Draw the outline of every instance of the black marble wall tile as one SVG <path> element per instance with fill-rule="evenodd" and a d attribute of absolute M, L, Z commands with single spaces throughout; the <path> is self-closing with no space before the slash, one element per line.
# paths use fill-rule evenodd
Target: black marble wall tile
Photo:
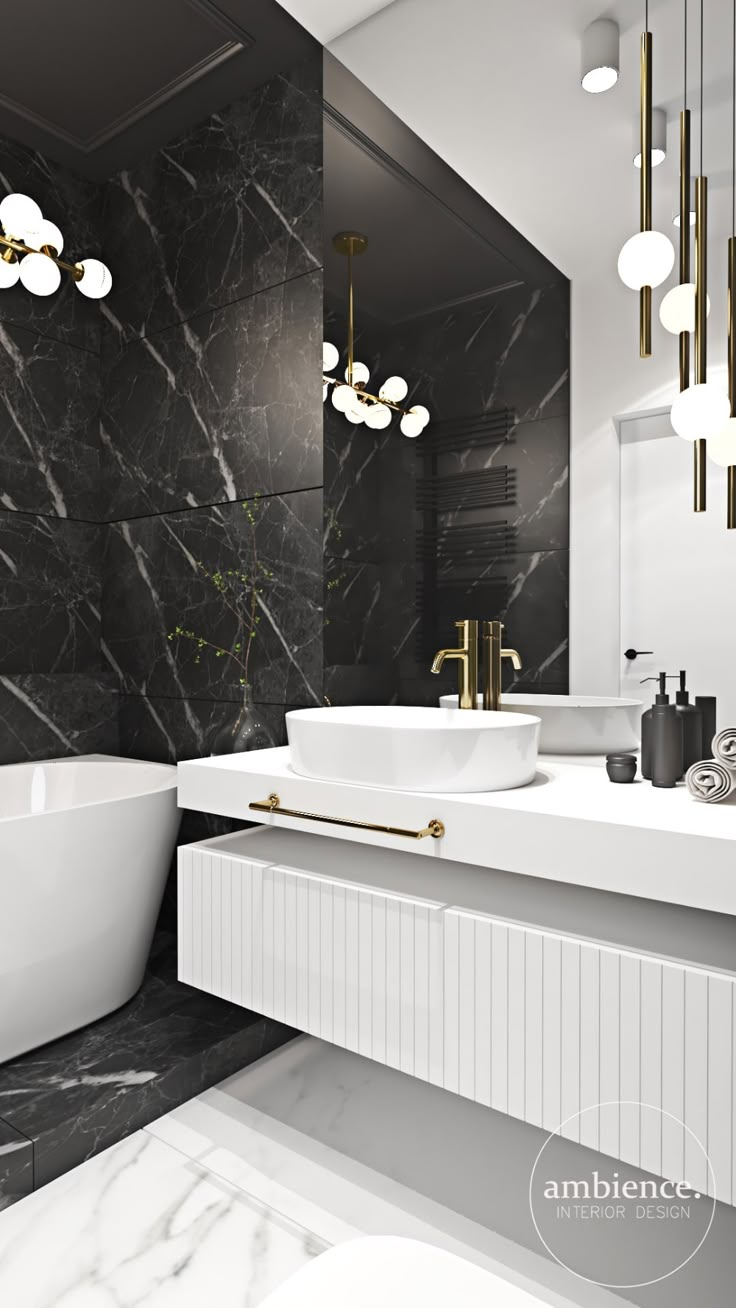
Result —
<path fill-rule="evenodd" d="M 121 694 L 119 707 L 120 747 L 123 756 L 170 763 L 209 755 L 218 733 L 232 723 L 239 713 L 239 703 L 231 701 L 171 698 Z M 286 743 L 284 715 L 290 705 L 254 704 L 254 711 L 273 739 L 274 746 Z"/>
<path fill-rule="evenodd" d="M 286 75 L 279 75 L 143 162 L 122 173 L 109 184 L 106 202 L 105 243 L 116 280 L 107 305 L 124 334 L 151 334 L 211 307 L 218 306 L 322 265 L 321 200 L 322 136 L 321 55 Z"/>
<path fill-rule="evenodd" d="M 33 1146 L 32 1141 L 0 1118 L 0 1211 L 33 1191 Z"/>
<path fill-rule="evenodd" d="M 324 437 L 325 553 L 334 558 L 377 562 L 384 554 L 383 505 L 392 479 L 385 477 L 385 451 L 388 444 L 396 440 L 395 433 L 373 431 L 351 424 L 328 400 L 324 406 Z"/>
<path fill-rule="evenodd" d="M 117 693 L 109 677 L 91 674 L 45 675 L 32 674 L 9 676 L 0 673 L 0 764 L 33 761 L 42 759 L 97 752 L 116 754 L 118 749 Z"/>
<path fill-rule="evenodd" d="M 382 602 L 382 570 L 379 564 L 327 557 L 325 561 L 325 628 L 324 635 L 325 661 L 329 664 L 344 664 L 379 663 L 384 651 L 384 606 Z"/>
<path fill-rule="evenodd" d="M 99 648 L 101 600 L 100 555 L 100 528 L 93 525 L 0 510 L 0 673 L 39 673 L 91 671 L 100 668 Z"/>
<path fill-rule="evenodd" d="M 103 628 L 107 658 L 120 675 L 122 689 L 153 696 L 237 701 L 241 698 L 240 669 L 230 659 L 196 647 L 192 640 L 167 638 L 177 625 L 191 629 L 208 641 L 230 649 L 243 635 L 241 624 L 242 602 L 234 615 L 200 565 L 212 573 L 234 571 L 252 576 L 254 539 L 261 576 L 257 606 L 258 621 L 249 676 L 256 702 L 318 704 L 322 702 L 322 490 L 265 498 L 256 504 L 256 529 L 251 528 L 248 507 L 240 503 L 118 523 L 109 527 L 105 567 Z"/>
<path fill-rule="evenodd" d="M 155 941 L 143 986 L 132 1000 L 112 1014 L 80 1030 L 3 1064 L 0 1085 L 0 1107 L 9 1123 L 33 1141 L 36 1189 L 291 1039 L 296 1031 L 178 982 L 175 938 L 161 934 Z"/>
<path fill-rule="evenodd" d="M 112 354 L 105 368 L 102 431 L 104 475 L 108 518 L 117 519 L 227 501 L 262 493 L 290 491 L 322 484 L 321 389 L 322 279 L 320 273 L 300 277 L 170 329 L 119 348 L 105 332 Z"/>
<path fill-rule="evenodd" d="M 7 193 L 18 192 L 29 195 L 39 204 L 45 217 L 57 224 L 65 239 L 64 259 L 74 262 L 91 256 L 110 262 L 101 245 L 101 193 L 99 187 L 77 176 L 45 157 L 5 138 L 0 136 L 0 199 Z M 0 319 L 34 329 L 40 333 L 94 352 L 99 352 L 100 307 L 79 292 L 66 274 L 62 274 L 60 289 L 50 297 L 40 297 L 30 293 L 20 284 L 0 292 Z"/>
<path fill-rule="evenodd" d="M 69 346 L 66 341 L 0 321 L 0 505 L 10 509 L 97 521 L 100 515 L 99 449 L 100 368 L 98 355 Z"/>

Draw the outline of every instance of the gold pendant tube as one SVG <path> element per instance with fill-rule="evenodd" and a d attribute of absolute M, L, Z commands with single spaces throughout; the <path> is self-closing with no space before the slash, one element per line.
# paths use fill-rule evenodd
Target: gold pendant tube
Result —
<path fill-rule="evenodd" d="M 728 243 L 728 374 L 729 396 L 731 404 L 731 416 L 736 418 L 736 237 L 732 236 Z M 727 528 L 736 530 L 736 466 L 730 465 L 727 471 Z"/>
<path fill-rule="evenodd" d="M 707 373 L 707 251 L 708 185 L 706 176 L 699 176 L 696 180 L 695 205 L 696 211 L 695 238 L 696 273 L 695 310 L 695 380 L 697 384 L 706 383 Z M 707 502 L 706 487 L 706 473 L 707 459 L 705 438 L 694 441 L 694 512 L 705 512 Z"/>
<path fill-rule="evenodd" d="M 640 182 L 640 230 L 644 232 L 652 229 L 652 177 L 651 154 L 652 114 L 652 34 L 644 31 L 641 40 L 640 75 L 640 141 L 641 159 Z M 640 357 L 647 358 L 651 356 L 652 303 L 651 287 L 643 287 L 640 292 Z"/>
<path fill-rule="evenodd" d="M 680 215 L 679 264 L 680 284 L 687 284 L 690 280 L 690 179 L 691 159 L 690 110 L 683 110 L 680 115 Z M 679 337 L 679 372 L 680 392 L 689 387 L 690 371 L 690 336 L 688 332 L 682 332 Z"/>

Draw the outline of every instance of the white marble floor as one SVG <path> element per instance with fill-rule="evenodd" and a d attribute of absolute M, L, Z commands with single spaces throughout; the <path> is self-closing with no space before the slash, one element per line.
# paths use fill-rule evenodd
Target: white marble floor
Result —
<path fill-rule="evenodd" d="M 22 1308 L 253 1308 L 305 1263 L 329 1247 L 362 1234 L 405 1235 L 457 1253 L 499 1277 L 499 1306 L 505 1302 L 504 1288 L 510 1281 L 552 1308 L 621 1308 L 621 1302 L 499 1234 L 485 1150 L 493 1142 L 479 1140 L 477 1106 L 305 1036 L 156 1122 L 0 1214 L 0 1304 Z"/>

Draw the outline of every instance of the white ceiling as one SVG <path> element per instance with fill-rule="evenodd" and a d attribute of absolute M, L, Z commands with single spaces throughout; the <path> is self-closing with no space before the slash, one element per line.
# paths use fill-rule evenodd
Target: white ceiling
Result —
<path fill-rule="evenodd" d="M 638 45 L 645 6 L 638 0 L 620 0 L 606 7 L 605 0 L 503 0 L 397 0 L 370 23 L 341 36 L 330 48 L 340 58 L 563 271 L 579 277 L 611 258 L 638 223 L 638 174 L 631 164 L 638 109 Z M 705 169 L 710 177 L 712 202 L 711 233 L 726 233 L 730 227 L 731 111 L 731 6 L 722 0 L 706 0 L 705 85 Z M 654 219 L 672 233 L 671 212 L 677 194 L 678 118 L 682 96 L 682 4 L 675 0 L 650 0 L 650 26 L 654 34 L 654 104 L 667 110 L 668 158 L 654 173 Z M 588 22 L 605 13 L 621 23 L 622 76 L 613 91 L 600 96 L 587 95 L 579 86 L 580 34 Z M 695 110 L 698 88 L 698 5 L 690 4 L 690 99 Z M 698 140 L 698 112 L 693 113 L 693 137 Z"/>
<path fill-rule="evenodd" d="M 338 0 L 297 0 L 279 0 L 280 4 L 313 35 L 324 45 L 329 43 L 383 9 L 393 4 L 396 0 Z"/>

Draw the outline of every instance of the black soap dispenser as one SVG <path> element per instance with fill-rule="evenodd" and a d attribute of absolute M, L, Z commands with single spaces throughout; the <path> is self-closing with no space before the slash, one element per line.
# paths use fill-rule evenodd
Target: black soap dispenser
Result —
<path fill-rule="evenodd" d="M 684 771 L 684 732 L 682 719 L 675 706 L 671 704 L 666 689 L 667 674 L 663 671 L 658 677 L 660 688 L 653 706 L 642 716 L 642 775 L 656 787 L 673 787 Z"/>
<path fill-rule="evenodd" d="M 676 707 L 683 724 L 684 748 L 684 770 L 704 759 L 703 716 L 701 709 L 696 705 L 691 705 L 686 687 L 686 671 L 680 671 L 680 688 L 676 694 Z"/>

